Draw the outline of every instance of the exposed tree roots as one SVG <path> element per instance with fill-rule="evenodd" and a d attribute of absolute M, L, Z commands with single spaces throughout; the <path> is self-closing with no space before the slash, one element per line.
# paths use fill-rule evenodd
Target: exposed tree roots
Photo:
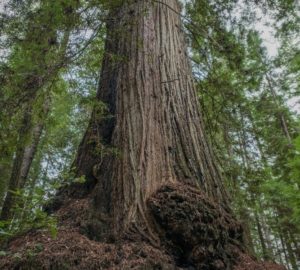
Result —
<path fill-rule="evenodd" d="M 231 214 L 219 206 L 198 190 L 182 185 L 169 185 L 160 189 L 148 202 L 149 211 L 157 225 L 161 243 L 159 247 L 155 247 L 146 241 L 125 239 L 113 242 L 101 242 L 92 240 L 88 235 L 88 229 L 90 221 L 89 212 L 90 207 L 89 198 L 69 198 L 56 212 L 60 222 L 58 236 L 54 239 L 45 231 L 34 231 L 10 241 L 7 250 L 7 256 L 0 257 L 0 269 L 30 269 L 34 270 L 43 269 L 47 270 L 82 269 L 168 269 L 231 270 L 284 270 L 284 267 L 272 263 L 258 262 L 247 254 L 243 247 L 243 231 L 241 225 L 233 218 Z"/>

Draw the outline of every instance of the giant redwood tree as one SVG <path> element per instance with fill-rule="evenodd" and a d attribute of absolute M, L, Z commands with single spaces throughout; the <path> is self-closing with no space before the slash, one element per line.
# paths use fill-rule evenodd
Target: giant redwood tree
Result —
<path fill-rule="evenodd" d="M 96 104 L 87 130 L 81 143 L 73 166 L 77 177 L 85 176 L 85 184 L 75 183 L 60 190 L 52 204 L 46 207 L 47 212 L 54 212 L 59 221 L 59 231 L 56 239 L 51 239 L 43 232 L 32 232 L 10 243 L 9 248 L 20 246 L 19 253 L 26 254 L 26 249 L 35 249 L 38 242 L 44 249 L 30 259 L 24 256 L 16 262 L 12 258 L 0 260 L 0 266 L 22 269 L 223 269 L 272 269 L 265 264 L 258 264 L 248 256 L 241 226 L 233 217 L 222 179 L 206 139 L 187 51 L 185 35 L 181 24 L 180 5 L 177 0 L 139 0 L 135 1 L 123 1 L 111 6 L 107 22 L 107 36 Z"/>
<path fill-rule="evenodd" d="M 99 106 L 95 108 L 89 127 L 80 146 L 75 165 L 78 175 L 85 175 L 88 180 L 92 179 L 96 181 L 95 194 L 95 204 L 102 214 L 109 219 L 110 226 L 117 235 L 130 228 L 133 224 L 151 229 L 147 215 L 146 202 L 161 186 L 168 184 L 187 184 L 198 188 L 225 205 L 227 200 L 226 195 L 221 179 L 206 141 L 191 70 L 186 49 L 185 38 L 179 15 L 180 10 L 178 1 L 172 0 L 159 3 L 151 1 L 132 1 L 112 10 L 107 28 L 108 32 L 105 55 L 97 98 L 107 107 L 104 114 L 99 113 Z"/>

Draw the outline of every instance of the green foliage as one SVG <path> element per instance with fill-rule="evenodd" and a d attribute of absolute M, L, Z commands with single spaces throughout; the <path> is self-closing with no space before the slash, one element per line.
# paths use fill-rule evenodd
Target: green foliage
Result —
<path fill-rule="evenodd" d="M 291 0 L 238 1 L 234 0 L 193 0 L 181 2 L 186 3 L 185 13 L 182 17 L 189 42 L 189 51 L 196 80 L 201 108 L 207 133 L 233 199 L 233 206 L 238 216 L 248 225 L 252 240 L 252 247 L 261 258 L 266 255 L 262 247 L 263 240 L 268 247 L 267 253 L 276 260 L 289 264 L 289 259 L 283 256 L 284 245 L 300 238 L 300 204 L 299 200 L 300 156 L 299 115 L 291 109 L 288 102 L 300 96 L 300 70 L 299 41 L 296 37 L 299 33 L 299 15 L 297 1 Z M 48 216 L 42 211 L 42 205 L 63 185 L 74 183 L 85 183 L 85 177 L 76 178 L 70 171 L 79 143 L 88 124 L 90 115 L 93 110 L 96 122 L 99 117 L 109 117 L 106 105 L 95 99 L 100 68 L 104 53 L 105 33 L 105 24 L 107 13 L 125 1 L 91 0 L 33 1 L 8 0 L 8 11 L 0 15 L 0 48 L 3 52 L 0 57 L 0 203 L 5 195 L 19 138 L 23 136 L 24 145 L 28 146 L 32 141 L 32 133 L 18 134 L 26 108 L 32 108 L 31 127 L 42 124 L 43 129 L 26 184 L 23 189 L 14 190 L 18 202 L 13 210 L 15 218 L 5 222 L 0 220 L 0 238 L 5 239 L 22 233 L 31 228 L 48 229 L 54 238 L 56 234 L 56 222 L 54 217 Z M 261 36 L 255 29 L 254 24 L 259 21 L 258 12 L 270 19 L 269 25 L 274 31 L 280 46 L 277 58 L 269 58 Z M 96 155 L 121 157 L 122 153 L 112 147 L 103 145 L 99 142 L 94 150 Z M 112 55 L 111 60 L 116 62 L 129 60 L 122 55 Z M 27 253 L 31 258 L 43 248 L 39 246 Z M 262 239 L 259 234 L 258 221 L 263 228 Z M 50 109 L 45 113 L 45 103 Z M 0 256 L 6 256 L 5 252 L 0 251 Z"/>
<path fill-rule="evenodd" d="M 47 215 L 42 209 L 43 204 L 45 203 L 45 192 L 42 188 L 36 187 L 33 194 L 29 194 L 24 190 L 18 190 L 14 192 L 15 196 L 17 197 L 18 203 L 13 210 L 14 214 L 14 219 L 10 221 L 0 221 L 0 241 L 5 240 L 16 236 L 24 233 L 32 229 L 47 229 L 50 233 L 53 238 L 55 238 L 57 234 L 57 226 L 55 217 Z"/>
<path fill-rule="evenodd" d="M 297 181 L 298 179 L 298 182 L 297 183 L 299 187 L 300 181 L 299 183 L 300 179 L 300 136 L 299 136 L 294 140 L 295 154 L 295 155 L 293 159 L 291 159 L 289 163 L 289 167 L 291 168 L 291 177 Z"/>
<path fill-rule="evenodd" d="M 291 143 L 293 139 L 299 135 L 297 120 L 299 116 L 287 105 L 287 101 L 299 94 L 299 75 L 300 67 L 298 63 L 299 45 L 295 36 L 297 23 L 296 6 L 295 1 L 247 1 L 237 8 L 236 1 L 203 1 L 190 1 L 187 6 L 187 29 L 191 42 L 193 68 L 196 78 L 204 121 L 208 135 L 232 196 L 234 209 L 239 216 L 248 226 L 252 247 L 260 257 L 270 257 L 289 265 L 289 258 L 283 258 L 282 250 L 286 242 L 291 242 L 292 238 L 299 239 L 299 211 L 300 207 L 299 196 L 299 160 L 298 139 Z M 260 7 L 264 15 L 275 19 L 272 26 L 276 29 L 278 40 L 281 44 L 277 58 L 270 60 L 260 34 L 254 30 L 253 22 L 258 21 L 256 12 Z M 258 223 L 263 230 L 259 236 Z M 263 251 L 262 244 L 268 247 Z M 236 13 L 242 15 L 234 17 Z"/>

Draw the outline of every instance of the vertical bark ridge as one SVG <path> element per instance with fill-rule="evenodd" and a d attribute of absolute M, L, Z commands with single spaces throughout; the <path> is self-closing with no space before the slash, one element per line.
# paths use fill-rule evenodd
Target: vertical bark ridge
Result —
<path fill-rule="evenodd" d="M 146 200 L 164 184 L 181 182 L 198 187 L 214 198 L 219 200 L 222 205 L 227 205 L 227 196 L 209 147 L 206 142 L 198 100 L 186 48 L 186 42 L 179 15 L 180 6 L 177 0 L 162 0 L 160 4 L 149 0 L 141 0 L 123 4 L 118 10 L 112 11 L 111 17 L 116 19 L 108 22 L 108 35 L 106 45 L 106 49 L 97 98 L 107 104 L 107 111 L 105 115 L 97 118 L 95 108 L 90 125 L 80 147 L 78 156 L 75 162 L 78 174 L 85 174 L 97 180 L 95 191 L 95 206 L 102 217 L 109 218 L 114 225 L 115 232 L 119 232 L 135 224 L 142 224 L 149 228 L 146 206 Z M 99 155 L 92 154 L 99 142 L 104 147 L 116 149 L 100 160 Z"/>

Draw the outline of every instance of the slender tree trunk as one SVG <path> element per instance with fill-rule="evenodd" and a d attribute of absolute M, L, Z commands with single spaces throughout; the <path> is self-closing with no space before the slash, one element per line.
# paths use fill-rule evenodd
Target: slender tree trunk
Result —
<path fill-rule="evenodd" d="M 261 209 L 261 224 L 262 230 L 264 237 L 267 249 L 267 253 L 269 261 L 270 260 L 274 260 L 273 248 L 271 238 L 271 233 L 267 223 L 265 213 L 263 212 L 264 206 L 261 202 L 261 201 L 262 200 L 258 199 L 259 208 Z"/>
<path fill-rule="evenodd" d="M 295 256 L 294 255 L 294 254 L 289 237 L 287 230 L 286 232 L 285 230 L 284 239 L 286 245 L 289 261 L 291 265 L 293 270 L 298 270 L 298 268 Z"/>
<path fill-rule="evenodd" d="M 250 254 L 255 255 L 255 250 L 253 240 L 251 233 L 251 224 L 250 220 L 251 218 L 248 209 L 245 207 L 240 210 L 240 218 L 243 223 L 244 232 L 244 236 L 245 244 Z"/>
<path fill-rule="evenodd" d="M 37 81 L 35 74 L 32 75 L 27 78 L 24 83 L 24 92 L 28 92 L 29 99 L 27 102 L 21 126 L 18 132 L 18 140 L 14 159 L 8 186 L 8 191 L 4 201 L 0 219 L 7 220 L 12 217 L 11 209 L 14 205 L 15 201 L 15 196 L 12 194 L 19 188 L 23 188 L 26 182 L 31 165 L 37 149 L 44 124 L 39 122 L 34 128 L 32 116 L 35 99 L 37 93 L 42 87 L 46 87 L 48 83 L 55 80 L 60 70 L 64 64 L 66 50 L 70 35 L 70 30 L 65 32 L 62 40 L 61 47 L 57 50 L 56 61 L 57 65 L 51 66 L 48 77 L 45 73 L 45 77 Z M 43 110 L 44 117 L 46 117 L 49 111 L 49 96 L 47 96 L 44 101 Z M 45 67 L 41 64 L 40 69 Z M 49 44 L 49 46 L 58 46 Z M 46 37 L 42 36 L 42 40 Z M 51 90 L 49 86 L 49 91 Z"/>
<path fill-rule="evenodd" d="M 23 161 L 22 163 L 20 179 L 20 188 L 22 188 L 25 186 L 26 182 L 33 159 L 42 133 L 43 128 L 43 124 L 39 122 L 33 129 L 32 133 L 33 133 L 32 137 L 32 141 L 30 145 L 25 148 Z"/>
<path fill-rule="evenodd" d="M 291 147 L 292 145 L 292 139 L 289 131 L 287 122 L 285 117 L 283 113 L 282 112 L 278 112 L 278 119 L 280 122 L 281 127 L 282 131 L 288 142 Z M 271 94 L 275 103 L 277 107 L 276 109 L 280 109 L 280 105 L 278 103 L 278 98 L 274 88 L 272 84 L 272 81 L 269 75 L 267 73 L 266 77 Z"/>
<path fill-rule="evenodd" d="M 12 214 L 10 209 L 14 206 L 15 196 L 14 192 L 19 188 L 21 173 L 22 164 L 24 159 L 26 145 L 29 137 L 30 136 L 32 116 L 32 109 L 30 105 L 25 111 L 24 115 L 18 134 L 19 136 L 15 156 L 13 163 L 10 179 L 9 180 L 8 191 L 5 198 L 0 218 L 2 220 L 6 220 L 10 219 Z"/>
<path fill-rule="evenodd" d="M 261 246 L 262 250 L 263 256 L 264 259 L 268 260 L 269 258 L 267 250 L 267 248 L 264 237 L 261 224 L 260 221 L 257 211 L 255 211 L 255 217 L 256 225 Z"/>
<path fill-rule="evenodd" d="M 300 248 L 298 239 L 295 237 L 294 233 L 290 232 L 289 235 L 292 243 L 293 243 L 295 251 L 295 256 L 297 261 L 298 260 L 300 263 Z"/>
<path fill-rule="evenodd" d="M 261 222 L 262 227 L 265 238 L 265 243 L 266 241 L 267 248 L 269 259 L 270 260 L 274 261 L 274 256 L 273 252 L 274 246 L 273 248 L 271 237 L 271 233 L 264 217 L 263 216 L 264 215 L 262 212 L 262 217 Z"/>
<path fill-rule="evenodd" d="M 0 180 L 0 209 L 2 209 L 7 189 L 8 183 L 9 174 L 11 171 L 10 164 L 8 164 L 8 161 L 12 160 L 12 157 L 9 158 L 8 155 L 4 155 L 6 156 L 1 159 L 2 164 L 0 164 L 0 173 L 1 171 Z M 9 163 L 11 163 L 10 161 Z"/>
<path fill-rule="evenodd" d="M 44 128 L 45 122 L 47 118 L 49 112 L 50 106 L 50 100 L 46 96 L 43 106 L 42 118 L 39 121 L 32 129 L 31 140 L 29 145 L 25 147 L 23 159 L 20 174 L 19 185 L 20 190 L 25 187 L 28 181 L 28 176 L 39 145 L 40 141 Z M 18 206 L 23 210 L 19 216 L 15 216 L 16 218 L 20 217 L 20 220 L 22 220 L 26 211 L 26 205 L 28 202 L 28 200 L 24 201 L 19 201 Z M 32 198 L 33 192 L 38 175 L 36 175 L 32 181 L 29 191 L 28 199 Z"/>
<path fill-rule="evenodd" d="M 50 109 L 49 105 L 49 101 L 47 97 L 46 99 L 43 108 L 43 119 L 42 119 L 33 127 L 32 132 L 32 136 L 30 145 L 29 145 L 25 148 L 23 160 L 20 175 L 20 185 L 19 183 L 20 188 L 23 188 L 26 184 L 31 165 L 36 153 L 40 140 L 44 128 L 44 124 Z"/>
<path fill-rule="evenodd" d="M 41 155 L 39 155 L 35 157 L 35 162 L 37 165 L 37 169 L 32 176 L 29 183 L 27 184 L 29 192 L 28 195 L 23 203 L 22 207 L 22 211 L 21 213 L 19 218 L 21 223 L 26 219 L 26 215 L 32 210 L 30 207 L 32 202 L 35 189 L 37 182 L 39 178 L 41 167 Z M 48 163 L 46 167 L 47 169 L 48 165 Z"/>
<path fill-rule="evenodd" d="M 199 110 L 198 100 L 186 49 L 185 38 L 180 19 L 180 6 L 177 0 L 163 0 L 158 3 L 152 1 L 143 0 L 132 3 L 126 3 L 112 11 L 109 17 L 114 19 L 109 21 L 105 55 L 97 98 L 108 106 L 106 113 L 99 116 L 98 106 L 94 111 L 89 127 L 80 146 L 75 164 L 78 175 L 86 175 L 89 181 L 96 180 L 95 207 L 104 226 L 117 235 L 133 227 L 142 228 L 150 234 L 152 230 L 146 208 L 146 200 L 162 186 L 168 183 L 184 183 L 197 187 L 222 204 L 227 206 L 227 198 L 218 169 L 215 164 L 203 130 L 203 122 Z"/>
<path fill-rule="evenodd" d="M 280 265 L 281 264 L 283 265 L 284 263 L 282 251 L 280 248 L 278 240 L 279 237 L 276 234 L 275 237 L 274 241 L 276 249 L 276 254 L 274 255 L 278 258 L 279 258 Z"/>
<path fill-rule="evenodd" d="M 291 269 L 289 263 L 289 259 L 288 254 L 286 248 L 286 246 L 284 240 L 282 236 L 282 232 L 279 232 L 279 237 L 281 242 L 283 254 L 284 254 L 285 259 L 288 270 L 290 270 Z"/>

